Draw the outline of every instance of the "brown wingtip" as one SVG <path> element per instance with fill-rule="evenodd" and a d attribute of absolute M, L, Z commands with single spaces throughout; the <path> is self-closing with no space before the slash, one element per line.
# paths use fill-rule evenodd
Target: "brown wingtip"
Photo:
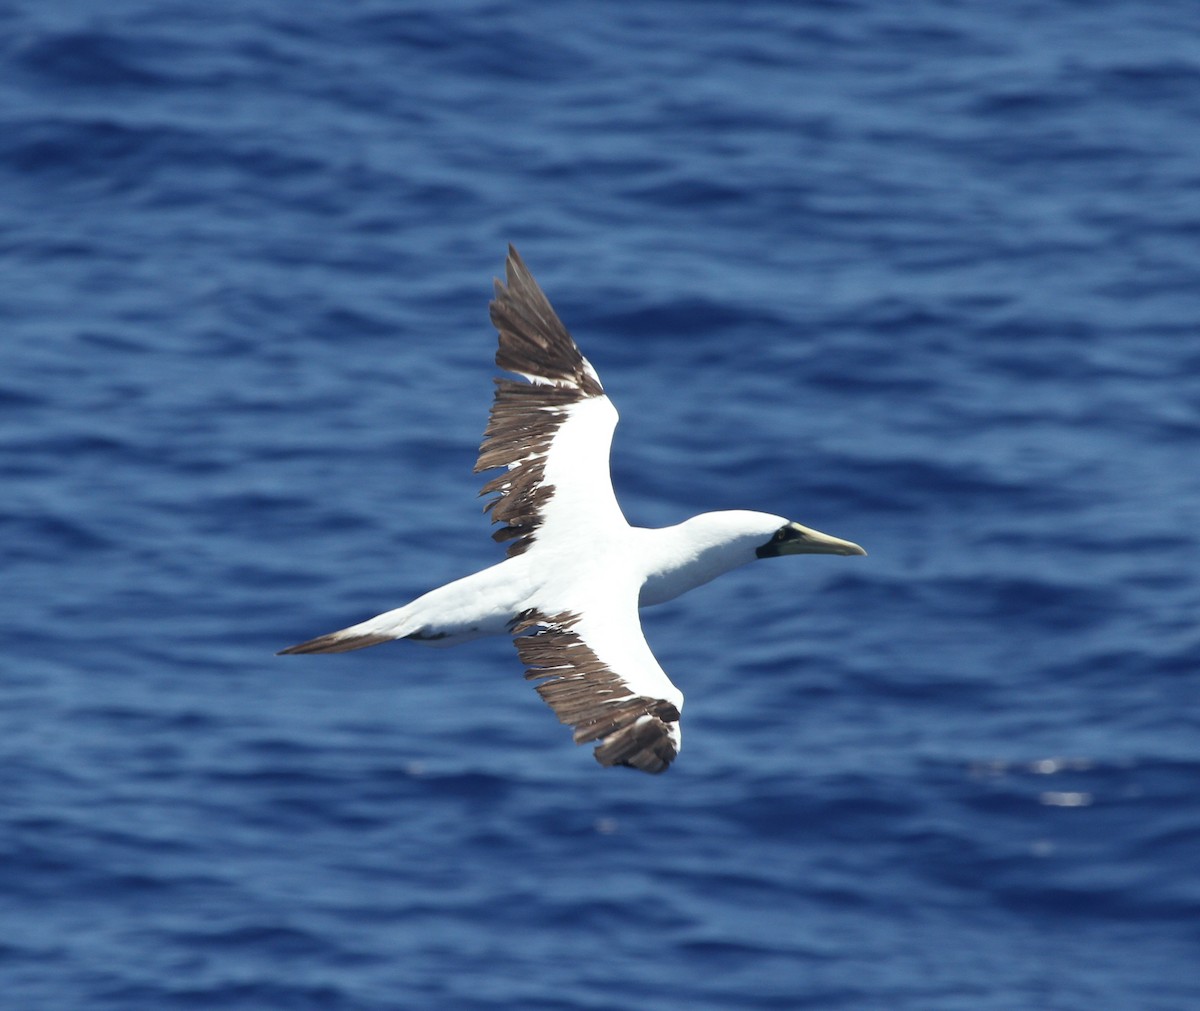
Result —
<path fill-rule="evenodd" d="M 373 634 L 363 634 L 347 635 L 342 632 L 334 632 L 288 647 L 277 652 L 276 655 L 335 653 L 352 651 L 392 641 L 392 637 Z"/>
<path fill-rule="evenodd" d="M 603 766 L 623 765 L 653 774 L 665 772 L 678 753 L 665 722 L 656 716 L 648 715 L 606 737 L 594 750 L 595 759 Z"/>
<path fill-rule="evenodd" d="M 509 293 L 509 289 L 521 274 L 529 274 L 528 269 L 513 243 L 508 243 L 505 261 L 505 277 L 504 282 L 494 276 L 493 281 L 495 300 L 501 300 Z"/>

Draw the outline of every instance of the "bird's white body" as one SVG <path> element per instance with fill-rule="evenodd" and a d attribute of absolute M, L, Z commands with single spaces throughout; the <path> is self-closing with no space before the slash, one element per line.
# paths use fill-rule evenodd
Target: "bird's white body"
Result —
<path fill-rule="evenodd" d="M 493 521 L 506 523 L 496 536 L 513 542 L 504 561 L 433 590 L 402 607 L 284 650 L 289 653 L 339 652 L 399 639 L 446 647 L 487 635 L 513 635 L 528 678 L 542 680 L 537 689 L 565 723 L 573 724 L 577 743 L 597 741 L 596 757 L 603 765 L 626 765 L 661 773 L 679 752 L 682 694 L 658 665 L 641 632 L 638 608 L 665 602 L 757 558 L 800 553 L 865 554 L 860 547 L 769 514 L 743 511 L 707 512 L 670 528 L 631 528 L 622 513 L 611 485 L 608 460 L 617 414 L 600 381 L 511 247 L 505 288 L 499 282 L 491 316 L 501 334 L 497 364 L 529 381 L 497 380 L 498 390 L 476 470 L 506 469 L 485 486 Z"/>
<path fill-rule="evenodd" d="M 637 587 L 639 608 L 662 604 L 756 559 L 755 549 L 787 522 L 784 518 L 756 512 L 729 511 L 701 514 L 673 527 L 659 528 L 624 527 L 613 531 L 597 551 L 587 544 L 559 545 L 540 539 L 530 550 L 437 588 L 400 607 L 343 630 L 347 634 L 408 638 L 435 647 L 453 646 L 479 637 L 508 635 L 517 616 L 532 608 L 555 612 L 584 597 Z"/>

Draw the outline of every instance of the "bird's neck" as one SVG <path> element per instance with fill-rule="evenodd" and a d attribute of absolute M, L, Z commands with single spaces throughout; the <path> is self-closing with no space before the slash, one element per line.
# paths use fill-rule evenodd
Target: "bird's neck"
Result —
<path fill-rule="evenodd" d="M 754 545 L 766 539 L 756 535 L 732 535 L 727 525 L 721 522 L 719 512 L 700 515 L 674 526 L 654 529 L 636 528 L 638 558 L 645 574 L 639 600 L 640 606 L 649 606 L 670 600 L 754 559 Z"/>

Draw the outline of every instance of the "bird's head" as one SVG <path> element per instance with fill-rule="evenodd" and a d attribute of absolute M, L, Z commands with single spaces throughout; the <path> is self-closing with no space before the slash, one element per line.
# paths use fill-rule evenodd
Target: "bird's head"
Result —
<path fill-rule="evenodd" d="M 858 544 L 837 538 L 794 522 L 788 521 L 775 529 L 769 540 L 757 547 L 755 553 L 758 558 L 764 558 L 802 554 L 866 555 L 866 551 Z"/>

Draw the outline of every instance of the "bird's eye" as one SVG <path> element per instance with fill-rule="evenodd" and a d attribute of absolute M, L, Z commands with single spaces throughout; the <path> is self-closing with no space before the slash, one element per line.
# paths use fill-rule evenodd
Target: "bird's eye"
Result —
<path fill-rule="evenodd" d="M 773 539 L 778 542 L 778 541 L 782 541 L 786 538 L 787 534 L 786 529 L 780 528 L 775 534 Z"/>

